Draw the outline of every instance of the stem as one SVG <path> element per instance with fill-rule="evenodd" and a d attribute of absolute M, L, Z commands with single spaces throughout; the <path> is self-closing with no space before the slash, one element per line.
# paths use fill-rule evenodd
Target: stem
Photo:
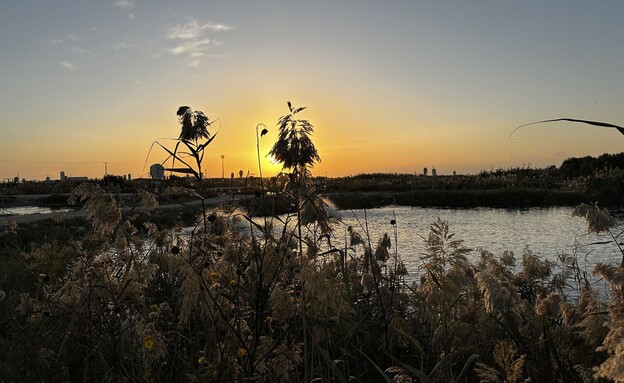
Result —
<path fill-rule="evenodd" d="M 265 201 L 264 185 L 261 164 L 260 152 L 259 143 L 258 129 L 260 126 L 267 127 L 261 123 L 256 126 L 256 134 L 257 152 L 258 164 L 260 180 L 260 189 L 262 201 L 262 214 L 264 218 L 264 227 L 266 231 L 267 225 L 267 219 L 265 209 L 266 208 Z"/>
<path fill-rule="evenodd" d="M 607 229 L 608 232 L 612 238 L 618 248 L 622 254 L 622 260 L 620 266 L 622 268 L 624 268 L 624 250 L 620 244 L 618 242 L 616 236 L 615 237 L 610 229 Z"/>

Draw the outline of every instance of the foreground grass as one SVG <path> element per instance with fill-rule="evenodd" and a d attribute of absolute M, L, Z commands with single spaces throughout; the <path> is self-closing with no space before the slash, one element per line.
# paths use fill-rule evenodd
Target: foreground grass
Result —
<path fill-rule="evenodd" d="M 118 230 L 106 232 L 106 220 L 93 222 L 102 231 L 73 235 L 78 223 L 58 221 L 59 233 L 45 241 L 33 241 L 29 248 L 17 231 L 6 238 L 1 260 L 0 345 L 12 352 L 1 354 L 0 365 L 5 381 L 286 381 L 463 381 L 510 382 L 523 380 L 573 382 L 599 381 L 598 376 L 618 377 L 618 330 L 621 325 L 622 289 L 619 266 L 600 265 L 596 271 L 612 284 L 611 302 L 599 300 L 570 256 L 562 257 L 561 269 L 529 252 L 518 257 L 508 252 L 496 255 L 480 251 L 480 261 L 473 265 L 466 258 L 471 251 L 454 237 L 447 222 L 437 221 L 431 225 L 420 283 L 405 283 L 407 272 L 395 248 L 392 233 L 377 240 L 351 229 L 348 241 L 336 247 L 337 238 L 315 236 L 312 227 L 306 236 L 302 255 L 293 229 L 283 228 L 274 218 L 268 222 L 275 230 L 252 233 L 238 229 L 247 217 L 221 210 L 210 213 L 207 233 L 186 237 L 175 229 L 160 228 L 136 217 L 118 223 Z M 565 293 L 573 285 L 578 289 L 579 300 L 570 300 Z"/>
<path fill-rule="evenodd" d="M 0 380 L 27 382 L 55 381 L 112 382 L 249 382 L 567 382 L 624 381 L 624 259 L 617 265 L 598 264 L 595 271 L 609 284 L 609 300 L 599 299 L 573 256 L 561 255 L 559 266 L 543 260 L 529 251 L 518 256 L 510 252 L 499 254 L 465 248 L 446 222 L 438 220 L 431 224 L 420 270 L 407 270 L 397 249 L 396 220 L 390 222 L 396 230 L 375 239 L 367 235 L 365 221 L 362 232 L 348 227 L 348 238 L 337 238 L 331 230 L 326 206 L 308 169 L 320 159 L 311 141 L 312 125 L 297 114 L 304 110 L 288 103 L 289 113 L 278 120 L 279 138 L 270 153 L 284 165 L 284 175 L 268 186 L 261 180 L 258 191 L 239 208 L 206 206 L 201 168 L 204 150 L 211 140 L 208 117 L 185 106 L 177 111 L 183 129 L 174 148 L 161 147 L 178 166 L 170 169 L 195 177 L 194 189 L 182 188 L 198 199 L 190 230 L 184 230 L 183 216 L 165 221 L 157 217 L 158 194 L 140 188 L 136 198 L 142 208 L 123 215 L 117 198 L 91 183 L 82 184 L 73 191 L 73 199 L 82 203 L 90 224 L 81 229 L 59 217 L 53 237 L 26 240 L 23 228 L 13 225 L 0 244 L 0 349 L 11 351 L 0 353 Z M 574 213 L 588 220 L 590 232 L 609 231 L 614 223 L 607 212 L 592 205 L 581 205 Z M 406 277 L 410 272 L 423 275 L 418 283 L 407 283 Z M 278 217 L 275 206 L 284 206 L 289 213 Z M 578 299 L 570 300 L 566 292 L 575 288 Z M 468 254 L 477 252 L 479 261 L 471 264 Z M 618 236 L 612 233 L 613 244 L 619 247 Z"/>

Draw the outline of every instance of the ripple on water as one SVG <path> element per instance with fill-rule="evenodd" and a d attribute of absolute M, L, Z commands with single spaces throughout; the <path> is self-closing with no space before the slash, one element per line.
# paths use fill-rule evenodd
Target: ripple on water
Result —
<path fill-rule="evenodd" d="M 425 251 L 424 239 L 428 234 L 430 225 L 439 218 L 448 222 L 455 239 L 462 239 L 466 247 L 474 249 L 480 247 L 495 254 L 500 254 L 506 250 L 513 251 L 519 264 L 523 251 L 527 248 L 544 260 L 556 261 L 559 254 L 577 254 L 579 258 L 579 266 L 591 274 L 594 265 L 599 262 L 608 263 L 620 262 L 622 255 L 614 243 L 602 244 L 592 244 L 596 242 L 611 240 L 609 234 L 588 234 L 584 219 L 571 216 L 573 208 L 565 207 L 514 209 L 477 208 L 467 209 L 431 208 L 393 206 L 366 210 L 347 210 L 339 211 L 343 224 L 337 224 L 335 234 L 338 238 L 345 235 L 347 226 L 352 226 L 362 234 L 368 229 L 373 245 L 385 233 L 390 234 L 394 241 L 394 228 L 390 223 L 391 219 L 396 219 L 396 239 L 398 251 L 410 273 L 414 273 L 421 264 L 420 257 Z M 619 234 L 624 227 L 624 219 L 618 217 L 618 227 L 612 231 Z M 476 261 L 479 255 L 475 251 L 471 256 L 471 260 Z"/>

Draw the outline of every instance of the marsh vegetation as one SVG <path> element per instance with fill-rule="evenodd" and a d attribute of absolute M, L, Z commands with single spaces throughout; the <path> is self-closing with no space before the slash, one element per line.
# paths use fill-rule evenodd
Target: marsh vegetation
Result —
<path fill-rule="evenodd" d="M 365 223 L 347 228 L 347 237 L 334 235 L 326 206 L 310 170 L 320 159 L 312 140 L 313 125 L 300 117 L 304 110 L 288 104 L 288 113 L 278 120 L 279 136 L 270 153 L 283 164 L 283 172 L 271 186 L 261 182 L 241 207 L 196 205 L 190 231 L 149 219 L 161 196 L 146 187 L 136 191 L 142 206 L 123 213 L 113 195 L 92 184 L 84 184 L 73 190 L 73 200 L 81 201 L 91 223 L 77 234 L 76 223 L 57 218 L 58 234 L 26 245 L 15 225 L 3 239 L 0 263 L 0 348 L 0 369 L 4 381 L 73 381 L 128 382 L 141 381 L 220 382 L 243 381 L 272 382 L 522 382 L 577 382 L 624 381 L 624 271 L 619 259 L 597 265 L 594 271 L 609 285 L 608 299 L 600 299 L 573 255 L 561 255 L 566 267 L 560 270 L 530 251 L 519 254 L 470 249 L 453 232 L 451 223 L 433 217 L 425 239 L 419 281 L 407 282 L 409 272 L 397 243 L 396 221 L 391 219 L 389 233 L 373 238 Z M 201 168 L 203 156 L 214 136 L 209 133 L 209 118 L 182 106 L 177 112 L 183 129 L 174 148 L 161 147 L 172 164 L 170 170 L 195 177 L 196 182 L 167 192 L 185 193 L 203 201 Z M 620 247 L 621 234 L 612 230 L 614 222 L 607 211 L 588 203 L 576 208 L 575 215 L 587 221 L 589 232 L 608 232 L 611 240 L 603 245 Z M 254 217 L 269 210 L 273 200 L 286 201 L 292 212 Z M 575 287 L 577 299 L 571 299 L 565 291 Z"/>

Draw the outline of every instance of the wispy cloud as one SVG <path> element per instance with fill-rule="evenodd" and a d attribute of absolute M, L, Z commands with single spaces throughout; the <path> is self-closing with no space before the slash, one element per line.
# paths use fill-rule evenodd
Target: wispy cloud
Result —
<path fill-rule="evenodd" d="M 68 34 L 67 39 L 74 41 L 79 41 L 80 39 L 80 37 L 75 33 L 73 33 L 69 35 Z"/>
<path fill-rule="evenodd" d="M 210 39 L 203 39 L 205 40 L 200 40 L 186 41 L 169 50 L 172 54 L 177 55 L 188 54 L 192 57 L 198 57 L 203 55 L 203 51 L 206 46 L 210 45 L 211 41 Z"/>
<path fill-rule="evenodd" d="M 235 28 L 219 23 L 217 24 L 205 24 L 205 27 L 211 30 L 216 31 L 225 31 L 230 30 Z"/>
<path fill-rule="evenodd" d="M 185 55 L 190 59 L 189 66 L 199 66 L 200 62 L 198 58 L 204 56 L 207 49 L 214 46 L 221 45 L 220 42 L 211 39 L 206 35 L 210 32 L 233 30 L 233 27 L 219 23 L 217 24 L 211 23 L 199 24 L 196 20 L 192 20 L 184 24 L 178 25 L 167 30 L 167 39 L 176 41 L 177 45 L 168 49 L 169 53 L 176 56 Z"/>
<path fill-rule="evenodd" d="M 93 56 L 95 55 L 92 51 L 82 48 L 78 46 L 76 46 L 72 48 L 72 52 L 73 52 L 80 55 L 84 55 Z"/>
<path fill-rule="evenodd" d="M 75 70 L 75 66 L 71 62 L 65 61 L 61 61 L 63 62 L 58 63 L 62 66 L 70 70 Z"/>
<path fill-rule="evenodd" d="M 167 38 L 172 39 L 176 39 L 183 40 L 196 39 L 206 32 L 213 31 L 224 31 L 233 29 L 234 28 L 221 23 L 215 24 L 211 23 L 201 24 L 194 20 L 191 21 L 182 25 L 178 25 L 174 27 L 169 29 Z"/>
<path fill-rule="evenodd" d="M 135 2 L 132 0 L 119 0 L 113 5 L 120 8 L 124 10 L 131 10 L 135 8 L 136 6 Z"/>
<path fill-rule="evenodd" d="M 112 43 L 102 44 L 101 47 L 110 49 L 115 50 L 130 49 L 135 47 L 135 45 L 133 44 L 128 43 L 124 42 L 119 42 L 115 43 Z"/>

